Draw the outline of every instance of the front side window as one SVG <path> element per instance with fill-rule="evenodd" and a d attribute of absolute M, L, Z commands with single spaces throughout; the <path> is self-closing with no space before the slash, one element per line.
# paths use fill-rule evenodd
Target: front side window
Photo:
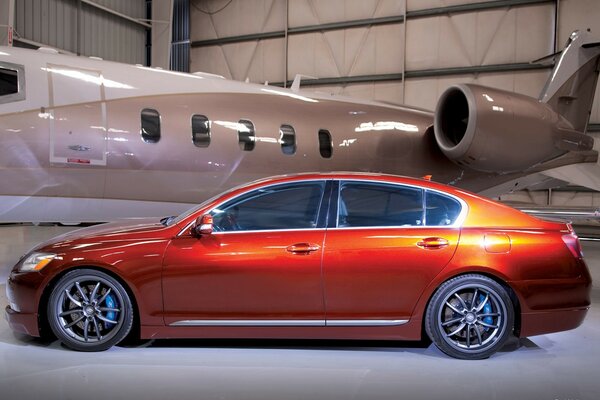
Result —
<path fill-rule="evenodd" d="M 244 231 L 294 229 L 308 229 L 317 227 L 318 213 L 325 186 L 325 182 L 303 182 L 298 183 L 278 185 L 255 190 L 215 208 L 211 213 L 214 221 L 213 226 L 215 231 Z"/>
<path fill-rule="evenodd" d="M 296 150 L 296 138 L 295 131 L 293 127 L 289 125 L 282 125 L 280 128 L 280 140 L 282 152 L 287 155 L 291 155 L 295 154 Z"/>
<path fill-rule="evenodd" d="M 460 215 L 462 208 L 461 204 L 456 200 L 450 197 L 435 192 L 427 191 L 425 204 L 426 210 L 426 226 L 446 226 L 454 224 Z"/>
<path fill-rule="evenodd" d="M 142 110 L 141 115 L 141 135 L 143 140 L 148 143 L 157 143 L 160 139 L 161 134 L 160 119 L 160 114 L 156 110 L 147 108 Z"/>
<path fill-rule="evenodd" d="M 0 62 L 0 104 L 21 100 L 25 100 L 24 75 L 24 67 L 20 65 L 4 62 Z"/>
<path fill-rule="evenodd" d="M 423 226 L 423 189 L 397 185 L 360 182 L 342 182 L 340 188 L 340 194 L 338 206 L 338 227 L 402 226 Z"/>
<path fill-rule="evenodd" d="M 200 147 L 208 147 L 210 143 L 210 122 L 206 116 L 202 115 L 193 115 L 191 120 L 192 130 L 192 140 L 195 146 Z"/>
<path fill-rule="evenodd" d="M 255 130 L 254 126 L 252 122 L 248 120 L 240 120 L 238 130 L 238 141 L 240 148 L 244 151 L 252 151 L 255 146 Z"/>

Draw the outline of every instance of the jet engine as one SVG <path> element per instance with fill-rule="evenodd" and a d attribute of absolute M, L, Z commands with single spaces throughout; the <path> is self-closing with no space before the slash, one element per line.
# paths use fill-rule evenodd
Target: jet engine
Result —
<path fill-rule="evenodd" d="M 439 147 L 448 158 L 459 165 L 480 171 L 502 173 L 521 171 L 564 154 L 569 151 L 578 151 L 591 150 L 593 146 L 592 138 L 574 130 L 571 124 L 548 105 L 528 96 L 472 84 L 461 84 L 450 87 L 442 94 L 436 109 L 434 123 L 435 138 Z"/>

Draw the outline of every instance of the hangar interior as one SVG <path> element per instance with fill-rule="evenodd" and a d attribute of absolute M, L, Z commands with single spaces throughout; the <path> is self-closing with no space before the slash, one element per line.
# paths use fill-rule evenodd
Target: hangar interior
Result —
<path fill-rule="evenodd" d="M 31 48 L 52 47 L 64 53 L 188 72 L 204 71 L 230 79 L 290 87 L 297 75 L 302 75 L 301 90 L 324 92 L 433 110 L 442 92 L 452 84 L 470 82 L 538 97 L 551 72 L 553 61 L 544 58 L 560 50 L 574 30 L 588 30 L 600 36 L 600 3 L 595 0 L 0 0 L 0 44 Z M 67 398 L 73 393 L 86 393 L 87 398 L 128 397 L 164 398 L 176 394 L 178 398 L 321 398 L 397 398 L 399 392 L 413 398 L 485 397 L 543 399 L 600 399 L 600 385 L 595 376 L 600 355 L 597 339 L 600 329 L 600 290 L 600 238 L 592 220 L 581 230 L 587 262 L 594 278 L 591 313 L 580 329 L 516 342 L 496 358 L 473 364 L 447 359 L 429 343 L 409 344 L 305 342 L 287 341 L 275 344 L 263 341 L 160 341 L 120 348 L 101 354 L 80 354 L 67 351 L 57 343 L 39 341 L 12 334 L 4 320 L 0 324 L 0 389 L 2 398 Z M 569 206 L 598 209 L 600 175 L 568 166 L 540 174 L 535 184 L 523 191 L 510 187 L 499 198 L 503 201 L 558 207 Z M 61 226 L 12 226 L 0 226 L 0 306 L 5 307 L 4 282 L 10 269 L 19 257 L 34 244 L 74 228 Z M 587 132 L 600 141 L 600 89 L 598 85 Z"/>

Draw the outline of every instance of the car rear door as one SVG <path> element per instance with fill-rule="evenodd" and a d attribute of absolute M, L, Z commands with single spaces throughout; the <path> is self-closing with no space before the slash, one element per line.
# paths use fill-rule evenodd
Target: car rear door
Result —
<path fill-rule="evenodd" d="M 417 187 L 401 185 L 360 181 L 343 181 L 339 183 L 337 204 L 333 204 L 332 211 L 338 216 L 327 231 L 323 261 L 324 288 L 326 301 L 327 325 L 398 325 L 408 321 L 423 290 L 452 258 L 460 237 L 460 229 L 457 224 L 464 205 L 457 200 Z M 432 226 L 426 226 L 427 217 Z"/>
<path fill-rule="evenodd" d="M 199 238 L 184 234 L 174 239 L 166 251 L 164 262 L 163 285 L 165 319 L 166 325 L 187 326 L 292 326 L 296 325 L 323 326 L 325 321 L 321 274 L 321 263 L 325 230 L 325 215 L 331 183 L 321 180 L 286 184 L 255 190 L 217 207 L 211 212 L 214 220 L 214 233 Z"/>

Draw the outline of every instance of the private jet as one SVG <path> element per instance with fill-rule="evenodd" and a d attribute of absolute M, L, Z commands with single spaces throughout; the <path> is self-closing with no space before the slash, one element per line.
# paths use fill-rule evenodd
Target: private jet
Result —
<path fill-rule="evenodd" d="M 596 165 L 598 157 L 593 138 L 586 133 L 598 75 L 600 44 L 586 32 L 573 32 L 538 99 L 497 89 L 471 84 L 453 85 L 442 94 L 435 112 L 302 90 L 298 78 L 290 89 L 234 81 L 206 73 L 183 73 L 62 54 L 47 48 L 33 50 L 0 46 L 0 223 L 21 222 L 57 222 L 72 223 L 110 221 L 118 218 L 175 215 L 225 190 L 250 181 L 277 174 L 336 171 L 371 172 L 421 177 L 429 174 L 435 181 L 489 195 L 508 186 L 517 188 L 530 175 L 558 167 L 582 163 Z"/>

